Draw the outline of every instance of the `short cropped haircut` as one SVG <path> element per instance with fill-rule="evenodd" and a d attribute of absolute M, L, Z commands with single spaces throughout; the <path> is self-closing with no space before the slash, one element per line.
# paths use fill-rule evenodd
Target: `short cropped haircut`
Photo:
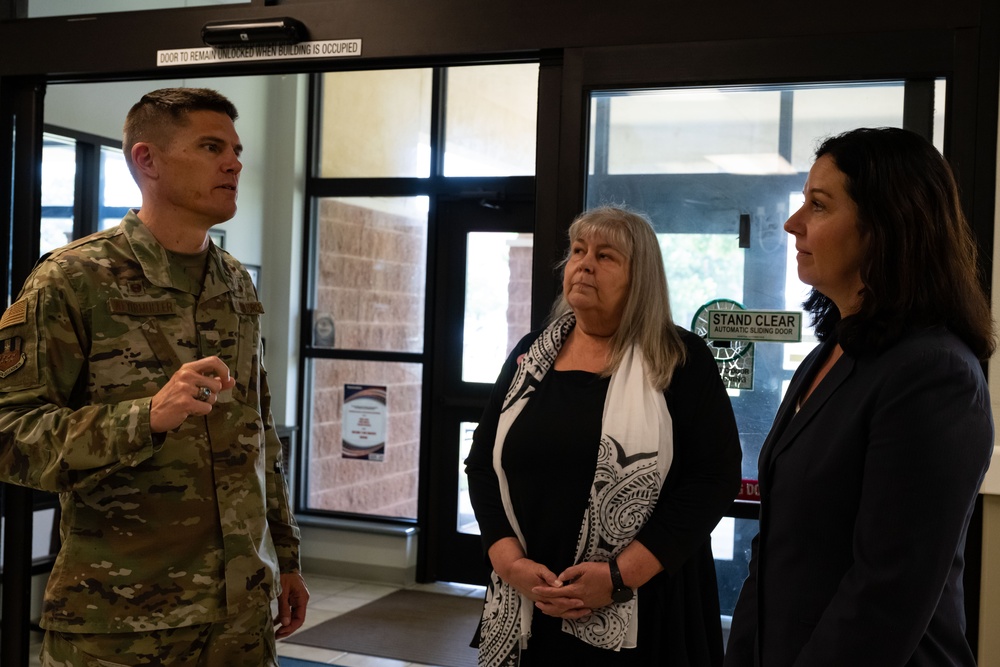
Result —
<path fill-rule="evenodd" d="M 651 222 L 642 214 L 619 207 L 603 206 L 582 212 L 569 227 L 570 250 L 559 266 L 564 269 L 569 259 L 573 242 L 599 234 L 627 258 L 629 267 L 629 283 L 621 321 L 611 340 L 611 354 L 608 366 L 602 374 L 609 375 L 615 371 L 632 345 L 638 345 L 646 360 L 649 380 L 658 390 L 665 390 L 669 385 L 674 369 L 685 362 L 686 349 L 672 320 L 668 289 L 661 250 Z M 555 302 L 551 314 L 552 321 L 572 310 L 563 293 Z"/>
<path fill-rule="evenodd" d="M 204 88 L 164 88 L 147 93 L 128 112 L 123 130 L 123 152 L 128 167 L 134 178 L 136 174 L 131 154 L 133 146 L 141 142 L 162 143 L 169 139 L 170 131 L 176 127 L 187 123 L 187 114 L 196 111 L 212 111 L 226 114 L 234 122 L 239 116 L 234 104 L 227 98 L 215 90 Z"/>

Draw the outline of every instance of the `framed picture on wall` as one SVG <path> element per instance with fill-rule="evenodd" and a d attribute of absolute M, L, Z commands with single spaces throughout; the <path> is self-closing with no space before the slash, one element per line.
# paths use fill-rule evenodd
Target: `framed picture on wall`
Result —
<path fill-rule="evenodd" d="M 244 264 L 244 268 L 247 270 L 256 289 L 257 289 L 258 295 L 260 294 L 260 267 L 257 265 L 248 264 Z"/>
<path fill-rule="evenodd" d="M 214 230 L 209 230 L 208 235 L 209 237 L 215 245 L 222 249 L 225 249 L 225 232 L 221 230 L 216 230 L 212 229 Z"/>

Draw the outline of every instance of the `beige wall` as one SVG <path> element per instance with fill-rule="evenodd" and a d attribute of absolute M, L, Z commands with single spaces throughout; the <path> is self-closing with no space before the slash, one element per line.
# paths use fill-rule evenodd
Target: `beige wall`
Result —
<path fill-rule="evenodd" d="M 1000 449 L 995 440 L 993 457 L 982 491 L 984 496 L 982 562 L 979 663 L 982 667 L 1000 667 L 1000 619 Z M 993 312 L 995 320 L 1000 312 L 1000 228 L 1000 168 L 997 169 L 994 247 L 992 285 Z M 996 432 L 1000 432 L 1000 362 L 1000 355 L 995 355 L 989 365 L 990 390 Z M 998 144 L 997 162 L 1000 167 L 1000 144 Z M 998 119 L 998 135 L 1000 135 L 1000 119 Z"/>

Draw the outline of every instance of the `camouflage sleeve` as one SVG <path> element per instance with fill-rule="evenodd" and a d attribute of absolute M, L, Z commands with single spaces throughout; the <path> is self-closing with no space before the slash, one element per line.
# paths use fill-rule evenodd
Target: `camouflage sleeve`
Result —
<path fill-rule="evenodd" d="M 70 283 L 55 262 L 42 262 L 25 284 L 17 301 L 6 310 L 0 323 L 0 481 L 53 492 L 87 488 L 124 466 L 135 466 L 153 454 L 153 440 L 149 428 L 150 398 L 103 404 L 89 404 L 86 394 L 88 333 L 84 313 Z"/>
<path fill-rule="evenodd" d="M 270 394 L 267 382 L 267 374 L 261 363 L 260 372 L 260 382 L 261 410 L 267 421 L 265 432 L 266 480 L 267 497 L 266 501 L 268 525 L 279 560 L 279 570 L 282 574 L 301 571 L 299 551 L 300 531 L 293 515 L 285 474 L 285 462 L 281 443 L 275 430 L 270 408 Z"/>

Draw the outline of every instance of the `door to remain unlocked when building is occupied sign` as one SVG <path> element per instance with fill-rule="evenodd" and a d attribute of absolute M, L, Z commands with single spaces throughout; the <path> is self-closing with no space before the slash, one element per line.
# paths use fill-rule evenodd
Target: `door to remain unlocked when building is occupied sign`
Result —
<path fill-rule="evenodd" d="M 387 395 L 385 386 L 346 384 L 344 388 L 344 400 L 342 414 L 342 457 L 357 460 L 383 461 L 385 456 Z"/>
<path fill-rule="evenodd" d="M 293 44 L 245 44 L 223 47 L 200 47 L 163 50 L 157 51 L 156 67 L 168 67 L 256 61 L 300 59 L 324 59 L 361 56 L 362 46 L 362 39 L 344 39 L 304 42 Z"/>
<path fill-rule="evenodd" d="M 802 313 L 798 311 L 748 310 L 741 304 L 731 299 L 716 299 L 706 303 L 697 311 L 692 322 L 692 331 L 705 339 L 717 362 L 722 377 L 727 388 L 753 390 L 755 342 L 776 342 L 785 343 L 801 341 L 802 325 Z"/>

